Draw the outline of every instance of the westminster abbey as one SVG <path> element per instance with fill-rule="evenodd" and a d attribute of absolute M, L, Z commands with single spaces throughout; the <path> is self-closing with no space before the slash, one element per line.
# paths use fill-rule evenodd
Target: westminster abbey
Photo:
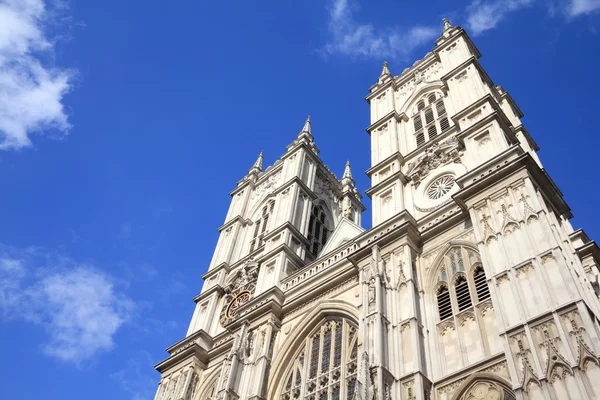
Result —
<path fill-rule="evenodd" d="M 340 180 L 330 172 L 318 155 L 309 118 L 284 153 L 272 166 L 263 169 L 262 153 L 231 194 L 231 204 L 214 253 L 185 338 L 168 348 L 169 356 L 155 366 L 161 377 L 155 400 L 353 400 L 484 400 L 600 399 L 599 248 L 582 230 L 572 230 L 569 207 L 537 156 L 537 144 L 521 121 L 522 112 L 506 90 L 493 82 L 479 62 L 480 53 L 465 31 L 446 20 L 432 51 L 398 75 L 393 75 L 386 63 L 366 98 L 370 106 L 371 167 L 366 171 L 372 182 L 366 193 L 372 200 L 372 228 L 366 231 L 360 223 L 364 208 L 348 163 Z"/>

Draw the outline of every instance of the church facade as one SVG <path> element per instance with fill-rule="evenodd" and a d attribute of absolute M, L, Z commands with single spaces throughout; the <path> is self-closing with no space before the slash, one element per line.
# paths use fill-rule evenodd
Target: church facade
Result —
<path fill-rule="evenodd" d="M 367 172 L 372 184 L 366 193 L 372 200 L 372 229 L 361 228 L 362 203 L 348 163 L 340 180 L 319 159 L 309 119 L 280 159 L 263 171 L 262 154 L 231 194 L 232 200 L 220 236 L 185 338 L 168 348 L 169 357 L 155 366 L 161 377 L 155 400 L 366 399 L 434 400 L 600 399 L 599 249 L 582 230 L 572 230 L 570 209 L 537 157 L 537 145 L 521 122 L 522 113 L 508 93 L 492 81 L 478 61 L 480 54 L 464 30 L 444 20 L 444 28 L 432 51 L 395 77 L 386 66 L 366 98 L 370 106 L 371 167 Z"/>

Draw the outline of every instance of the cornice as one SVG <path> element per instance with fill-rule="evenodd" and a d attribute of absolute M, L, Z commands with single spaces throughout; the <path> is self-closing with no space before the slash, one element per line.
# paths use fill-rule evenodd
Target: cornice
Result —
<path fill-rule="evenodd" d="M 312 143 L 314 147 L 309 146 L 306 142 L 302 140 L 300 141 L 296 141 L 296 138 L 291 144 L 287 146 L 287 152 L 282 155 L 280 159 L 283 160 L 289 157 L 296 151 L 300 148 L 303 147 L 309 153 L 311 153 L 317 155 L 321 152 L 320 151 L 317 147 L 313 141 Z"/>
<path fill-rule="evenodd" d="M 200 340 L 204 343 L 207 351 L 211 346 L 212 348 L 213 340 L 212 336 L 203 330 L 198 330 L 198 331 L 177 342 L 165 350 L 172 355 L 185 344 L 193 341 Z"/>
<path fill-rule="evenodd" d="M 368 89 L 372 91 L 371 92 L 371 93 L 364 97 L 368 104 L 375 97 L 381 93 L 385 90 L 391 87 L 394 91 L 397 90 L 397 84 L 395 80 L 396 79 L 392 77 L 391 79 L 384 83 L 380 85 L 379 84 L 375 84 Z"/>
<path fill-rule="evenodd" d="M 218 284 L 215 284 L 209 288 L 205 291 L 201 293 L 193 299 L 194 303 L 198 303 L 206 298 L 211 296 L 216 293 L 217 295 L 221 296 L 225 292 L 223 288 Z"/>
<path fill-rule="evenodd" d="M 154 366 L 154 367 L 158 372 L 162 373 L 166 371 L 170 368 L 179 363 L 187 359 L 191 358 L 195 358 L 201 365 L 206 366 L 208 363 L 209 359 L 207 350 L 203 349 L 199 345 L 195 343 L 191 343 L 189 347 L 176 354 L 165 359 Z"/>
<path fill-rule="evenodd" d="M 399 161 L 400 166 L 404 165 L 405 160 L 404 159 L 403 155 L 398 151 L 396 152 L 394 152 L 394 153 L 370 168 L 366 171 L 365 172 L 368 177 L 371 178 L 374 173 L 388 165 L 392 163 L 391 162 L 395 160 Z"/>
<path fill-rule="evenodd" d="M 306 238 L 302 234 L 293 224 L 288 221 L 284 222 L 284 223 L 270 231 L 263 236 L 263 240 L 266 241 L 270 240 L 271 238 L 287 229 L 291 232 L 293 236 L 299 239 L 304 245 L 309 246 L 310 244 Z"/>
<path fill-rule="evenodd" d="M 437 54 L 444 50 L 460 37 L 464 38 L 468 47 L 474 55 L 474 57 L 478 58 L 482 57 L 480 52 L 464 29 L 457 26 L 455 27 L 459 30 L 447 37 L 441 36 L 436 41 L 436 47 L 432 51 Z"/>
<path fill-rule="evenodd" d="M 252 190 L 258 186 L 271 175 L 279 171 L 283 168 L 283 163 L 280 159 L 273 164 L 273 165 L 268 167 L 265 170 L 256 181 L 248 180 L 244 178 L 242 179 L 242 183 L 230 192 L 230 196 L 234 196 L 239 192 L 249 186 Z"/>
<path fill-rule="evenodd" d="M 369 88 L 370 93 L 364 98 L 368 102 L 381 93 L 384 89 L 390 87 L 389 83 L 392 83 L 393 89 L 396 90 L 409 80 L 413 78 L 412 71 L 425 69 L 435 62 L 440 60 L 438 54 L 435 53 L 435 49 L 430 50 L 432 51 L 427 52 L 423 58 L 414 62 L 412 66 L 404 69 L 400 74 L 395 76 L 389 81 L 381 85 L 376 83 Z"/>
<path fill-rule="evenodd" d="M 244 225 L 247 225 L 253 222 L 248 219 L 245 219 L 239 215 L 237 215 L 218 228 L 218 231 L 221 232 L 232 226 L 237 222 L 239 222 Z"/>
<path fill-rule="evenodd" d="M 581 260 L 591 255 L 597 264 L 600 259 L 600 249 L 595 241 L 589 241 L 582 246 L 576 249 L 577 254 Z"/>
<path fill-rule="evenodd" d="M 467 209 L 466 201 L 478 194 L 492 187 L 495 183 L 508 176 L 515 173 L 520 170 L 526 170 L 533 181 L 537 184 L 542 194 L 556 211 L 559 216 L 563 216 L 567 218 L 572 218 L 571 210 L 565 201 L 561 193 L 550 177 L 535 161 L 530 154 L 525 152 L 519 145 L 514 145 L 499 155 L 457 179 L 457 183 L 462 189 L 452 196 L 463 209 Z"/>
<path fill-rule="evenodd" d="M 539 146 L 538 145 L 529 133 L 527 129 L 521 124 L 513 128 L 515 132 L 522 132 L 530 147 L 536 152 L 540 150 Z"/>
<path fill-rule="evenodd" d="M 454 76 L 464 70 L 467 66 L 472 65 L 478 70 L 484 80 L 489 84 L 491 88 L 495 88 L 495 85 L 492 80 L 487 73 L 483 68 L 475 56 L 472 56 L 468 58 L 463 62 L 440 78 L 444 82 L 446 82 Z"/>
<path fill-rule="evenodd" d="M 238 309 L 238 317 L 233 321 L 226 325 L 226 329 L 230 332 L 234 332 L 243 324 L 247 322 L 251 323 L 256 319 L 261 317 L 269 313 L 274 315 L 280 321 L 282 317 L 282 307 L 284 300 L 284 295 L 280 288 L 276 286 L 274 286 L 250 300 Z"/>
<path fill-rule="evenodd" d="M 516 113 L 518 118 L 523 118 L 524 115 L 520 108 L 518 107 L 516 103 L 512 97 L 508 92 L 504 91 L 503 92 L 499 94 L 500 98 L 505 99 L 510 105 L 514 110 Z"/>
<path fill-rule="evenodd" d="M 271 258 L 280 252 L 284 252 L 287 257 L 289 262 L 290 261 L 295 264 L 296 268 L 303 268 L 306 262 L 300 258 L 287 244 L 281 244 L 270 251 L 262 255 L 256 261 L 262 264 L 266 262 Z"/>
<path fill-rule="evenodd" d="M 408 178 L 399 170 L 388 177 L 374 186 L 366 190 L 365 193 L 370 199 L 374 193 L 386 187 L 397 180 L 404 184 L 408 182 Z"/>
<path fill-rule="evenodd" d="M 216 276 L 221 270 L 225 270 L 225 273 L 229 273 L 232 268 L 230 267 L 228 263 L 224 262 L 219 264 L 205 273 L 200 277 L 204 280 L 207 280 L 214 276 Z"/>
<path fill-rule="evenodd" d="M 298 176 L 294 176 L 289 180 L 273 191 L 273 195 L 276 195 L 280 193 L 291 186 L 292 184 L 297 183 L 304 192 L 313 200 L 317 199 L 317 195 L 313 192 L 313 190 L 308 187 Z"/>
<path fill-rule="evenodd" d="M 369 135 L 371 135 L 372 131 L 376 129 L 385 123 L 389 121 L 392 117 L 396 119 L 397 122 L 404 120 L 405 122 L 408 121 L 408 116 L 403 112 L 399 114 L 396 110 L 393 110 L 366 128 L 365 129 Z"/>

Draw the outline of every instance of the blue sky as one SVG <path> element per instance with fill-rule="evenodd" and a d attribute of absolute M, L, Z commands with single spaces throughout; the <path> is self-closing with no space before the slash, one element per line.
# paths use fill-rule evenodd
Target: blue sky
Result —
<path fill-rule="evenodd" d="M 600 42 L 598 35 L 600 0 L 416 1 L 317 0 L 256 2 L 0 0 L 0 211 L 0 348 L 5 359 L 0 398 L 123 399 L 141 400 L 152 397 L 159 377 L 151 367 L 166 356 L 164 349 L 183 337 L 206 269 L 229 203 L 229 192 L 264 149 L 266 165 L 277 160 L 311 114 L 314 135 L 324 161 L 339 175 L 348 157 L 361 192 L 370 186 L 363 172 L 369 168 L 369 110 L 364 98 L 386 59 L 395 75 L 430 50 L 442 27 L 442 16 L 467 29 L 483 55 L 481 61 L 494 81 L 509 91 L 525 114 L 524 123 L 541 148 L 541 159 L 576 214 L 572 224 L 599 238 L 597 170 Z M 370 225 L 369 211 L 363 218 Z"/>

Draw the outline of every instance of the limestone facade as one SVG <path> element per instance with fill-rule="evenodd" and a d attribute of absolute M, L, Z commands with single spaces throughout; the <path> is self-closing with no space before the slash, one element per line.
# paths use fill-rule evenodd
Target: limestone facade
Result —
<path fill-rule="evenodd" d="M 282 158 L 263 171 L 262 154 L 231 194 L 232 201 L 199 296 L 186 337 L 166 350 L 170 356 L 155 366 L 161 377 L 155 400 L 278 399 L 526 400 L 600 398 L 599 249 L 581 230 L 574 231 L 569 222 L 571 211 L 537 156 L 537 146 L 521 122 L 522 113 L 506 91 L 494 83 L 478 62 L 480 53 L 464 31 L 445 20 L 443 32 L 430 53 L 397 76 L 392 75 L 387 64 L 366 98 L 370 106 L 371 167 L 367 172 L 373 184 L 366 194 L 373 200 L 372 229 L 361 228 L 363 206 L 348 163 L 340 180 L 320 160 L 309 118 Z"/>

